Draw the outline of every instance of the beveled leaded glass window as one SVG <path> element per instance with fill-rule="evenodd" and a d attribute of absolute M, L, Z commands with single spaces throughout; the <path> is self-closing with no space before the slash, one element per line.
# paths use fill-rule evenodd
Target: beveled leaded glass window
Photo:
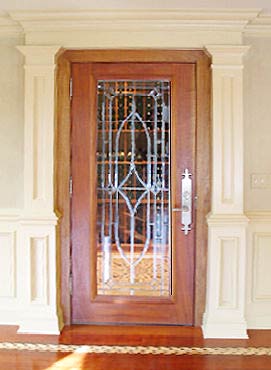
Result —
<path fill-rule="evenodd" d="M 98 127 L 97 150 L 98 194 L 97 229 L 98 241 L 97 274 L 98 286 L 98 294 L 113 295 L 166 296 L 171 295 L 171 250 L 169 233 L 170 225 L 170 117 L 170 83 L 166 81 L 113 80 L 107 81 L 100 80 L 97 85 L 98 103 L 97 121 Z"/>

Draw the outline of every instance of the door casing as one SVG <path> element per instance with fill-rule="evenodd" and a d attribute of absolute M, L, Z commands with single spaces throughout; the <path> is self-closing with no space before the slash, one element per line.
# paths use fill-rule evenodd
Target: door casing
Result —
<path fill-rule="evenodd" d="M 195 303 L 194 322 L 196 326 L 202 324 L 202 317 L 205 307 L 207 244 L 207 232 L 206 215 L 210 212 L 211 194 L 211 147 L 210 110 L 210 59 L 204 50 L 67 50 L 58 55 L 57 66 L 56 117 L 55 162 L 55 209 L 60 218 L 58 229 L 58 268 L 60 284 L 59 295 L 60 305 L 63 311 L 64 321 L 67 325 L 71 323 L 70 280 L 70 187 L 71 164 L 70 151 L 71 146 L 70 105 L 70 86 L 71 64 L 76 63 L 99 62 L 151 62 L 194 63 L 196 67 L 196 82 L 197 96 L 196 119 L 196 166 L 197 186 L 196 193 L 197 197 L 196 204 L 197 209 L 195 222 L 196 228 L 195 242 L 196 246 L 195 265 Z"/>

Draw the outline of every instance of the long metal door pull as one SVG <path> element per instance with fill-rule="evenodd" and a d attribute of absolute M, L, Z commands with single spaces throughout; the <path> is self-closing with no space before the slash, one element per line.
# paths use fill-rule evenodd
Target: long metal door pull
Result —
<path fill-rule="evenodd" d="M 181 230 L 185 232 L 184 233 L 186 236 L 190 230 L 191 232 L 192 214 L 192 181 L 191 177 L 192 175 L 193 174 L 189 173 L 187 167 L 182 175 L 181 188 L 181 208 L 173 208 L 172 211 L 175 212 L 181 212 L 181 220 L 182 226 L 183 226 Z"/>
<path fill-rule="evenodd" d="M 183 174 L 182 175 L 182 179 L 181 204 L 181 209 L 182 213 L 181 220 L 183 227 L 182 226 L 182 230 L 186 236 L 190 230 L 191 232 L 192 214 L 192 181 L 191 177 L 192 175 L 187 168 L 186 168 Z"/>

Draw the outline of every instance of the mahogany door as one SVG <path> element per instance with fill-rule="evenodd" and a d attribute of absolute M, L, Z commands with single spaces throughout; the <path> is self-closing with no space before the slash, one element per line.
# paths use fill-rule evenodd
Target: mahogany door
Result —
<path fill-rule="evenodd" d="M 72 323 L 134 323 L 192 325 L 194 318 L 194 292 L 195 212 L 193 206 L 193 190 L 195 186 L 195 112 L 196 102 L 195 79 L 195 65 L 191 63 L 72 63 L 73 92 L 72 103 L 72 172 L 73 188 L 71 204 L 72 241 Z"/>

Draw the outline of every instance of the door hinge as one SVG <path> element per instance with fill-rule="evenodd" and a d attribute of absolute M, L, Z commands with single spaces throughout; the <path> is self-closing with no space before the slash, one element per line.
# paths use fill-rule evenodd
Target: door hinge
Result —
<path fill-rule="evenodd" d="M 73 283 L 72 274 L 70 274 L 69 277 L 69 292 L 71 296 L 73 293 Z"/>
<path fill-rule="evenodd" d="M 69 85 L 69 95 L 70 99 L 72 99 L 73 93 L 73 82 L 72 78 L 70 78 Z"/>
<path fill-rule="evenodd" d="M 70 176 L 69 183 L 69 191 L 70 197 L 72 197 L 73 189 L 73 183 L 72 176 Z"/>

